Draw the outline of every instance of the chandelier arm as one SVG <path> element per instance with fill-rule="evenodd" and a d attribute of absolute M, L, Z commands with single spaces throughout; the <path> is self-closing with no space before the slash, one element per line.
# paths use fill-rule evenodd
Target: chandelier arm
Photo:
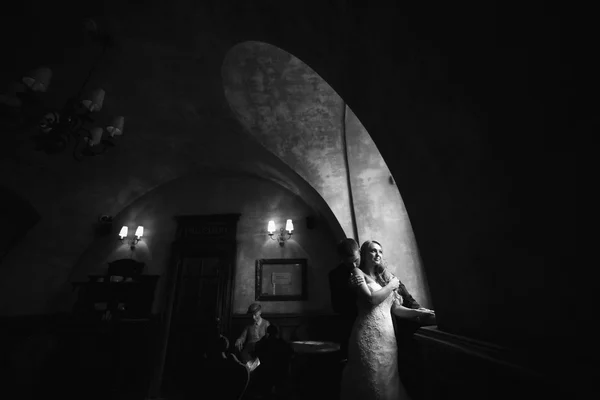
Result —
<path fill-rule="evenodd" d="M 80 99 L 95 69 L 102 59 L 105 53 L 109 43 L 109 39 L 110 38 L 106 37 L 103 44 L 101 53 L 94 63 L 92 65 L 89 71 L 87 76 L 79 90 L 76 97 L 78 99 Z"/>

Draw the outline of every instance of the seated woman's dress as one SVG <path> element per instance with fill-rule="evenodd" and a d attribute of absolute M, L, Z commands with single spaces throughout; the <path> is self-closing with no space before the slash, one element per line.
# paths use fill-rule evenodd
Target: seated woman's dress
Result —
<path fill-rule="evenodd" d="M 383 302 L 376 306 L 359 302 L 358 307 L 358 314 L 353 327 L 348 346 L 348 361 L 343 372 L 341 386 L 341 400 L 402 400 L 409 399 L 399 378 L 397 345 L 391 313 L 393 303 L 397 295 L 393 292 Z M 382 286 L 369 279 L 367 285 L 371 291 L 378 291 Z"/>
<path fill-rule="evenodd" d="M 263 319 L 257 324 L 253 324 L 246 326 L 240 337 L 244 342 L 244 346 L 240 354 L 240 361 L 245 364 L 249 362 L 254 362 L 256 358 L 254 351 L 256 343 L 265 336 L 267 328 L 270 324 L 267 320 Z"/>

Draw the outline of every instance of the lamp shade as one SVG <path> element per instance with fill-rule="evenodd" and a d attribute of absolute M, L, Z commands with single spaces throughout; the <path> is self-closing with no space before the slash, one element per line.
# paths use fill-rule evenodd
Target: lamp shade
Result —
<path fill-rule="evenodd" d="M 87 99 L 82 100 L 82 104 L 91 112 L 101 111 L 105 95 L 105 91 L 101 88 L 93 90 Z"/>
<path fill-rule="evenodd" d="M 128 235 L 128 228 L 127 226 L 123 226 L 120 231 L 119 234 L 120 238 L 123 239 Z"/>
<path fill-rule="evenodd" d="M 103 131 L 103 129 L 99 127 L 95 127 L 90 130 L 89 146 L 94 146 L 100 143 L 102 137 Z"/>
<path fill-rule="evenodd" d="M 50 68 L 44 67 L 40 67 L 33 71 L 29 74 L 23 77 L 22 82 L 27 86 L 33 91 L 38 92 L 46 92 L 50 82 L 52 76 L 52 72 Z"/>
<path fill-rule="evenodd" d="M 275 230 L 275 224 L 273 220 L 272 220 L 268 222 L 268 225 L 267 230 L 269 234 L 273 234 Z"/>
<path fill-rule="evenodd" d="M 293 229 L 293 224 L 291 219 L 289 219 L 286 221 L 286 225 L 285 230 L 289 233 L 291 234 L 294 228 Z"/>
<path fill-rule="evenodd" d="M 144 230 L 143 226 L 138 226 L 135 232 L 135 234 L 136 238 L 140 239 L 143 236 Z"/>
<path fill-rule="evenodd" d="M 110 136 L 110 137 L 122 135 L 124 126 L 124 120 L 125 120 L 124 116 L 118 116 L 113 119 L 113 120 L 110 125 L 107 126 L 106 129 Z"/>

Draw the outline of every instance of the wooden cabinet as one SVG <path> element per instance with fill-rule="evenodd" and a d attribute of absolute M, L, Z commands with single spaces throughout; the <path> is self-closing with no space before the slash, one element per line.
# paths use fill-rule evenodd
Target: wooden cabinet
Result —
<path fill-rule="evenodd" d="M 149 319 L 151 315 L 156 285 L 159 277 L 155 275 L 142 275 L 143 263 L 128 259 L 119 260 L 109 264 L 108 272 L 104 275 L 90 275 L 88 282 L 77 282 L 73 283 L 74 290 L 77 290 L 77 299 L 74 309 L 74 314 L 82 318 L 96 320 L 110 320 L 114 318 L 129 320 Z"/>
<path fill-rule="evenodd" d="M 78 298 L 73 312 L 79 317 L 101 318 L 105 317 L 108 311 L 113 317 L 118 317 L 128 319 L 138 319 L 149 318 L 151 314 L 154 297 L 158 276 L 140 276 L 137 280 L 118 282 L 105 281 L 92 277 L 89 282 L 79 283 L 73 283 L 77 291 L 78 289 Z"/>
<path fill-rule="evenodd" d="M 156 318 L 151 315 L 157 282 L 159 277 L 155 275 L 142 275 L 144 264 L 133 260 L 118 260 L 110 264 L 105 275 L 90 275 L 88 282 L 76 282 L 72 284 L 77 293 L 77 300 L 74 307 L 73 322 L 64 333 L 70 358 L 69 365 L 74 367 L 71 373 L 81 387 L 95 387 L 93 399 L 105 398 L 119 394 L 120 398 L 142 398 L 146 395 L 152 375 L 156 343 Z"/>

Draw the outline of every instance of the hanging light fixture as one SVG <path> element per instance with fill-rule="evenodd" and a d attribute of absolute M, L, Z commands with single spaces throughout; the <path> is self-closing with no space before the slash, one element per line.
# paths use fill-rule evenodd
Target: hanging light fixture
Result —
<path fill-rule="evenodd" d="M 85 156 L 92 156 L 100 154 L 116 144 L 114 138 L 122 135 L 125 117 L 121 116 L 113 118 L 111 123 L 104 128 L 96 126 L 88 127 L 95 124 L 92 115 L 101 111 L 105 102 L 106 93 L 104 89 L 98 88 L 83 94 L 96 66 L 103 56 L 111 39 L 105 32 L 101 32 L 94 20 L 87 19 L 83 21 L 84 30 L 93 40 L 102 42 L 102 50 L 99 58 L 91 67 L 89 72 L 78 93 L 66 101 L 64 107 L 59 110 L 44 110 L 40 113 L 36 112 L 39 101 L 39 96 L 48 90 L 53 74 L 51 69 L 47 67 L 40 67 L 31 71 L 22 78 L 20 88 L 15 89 L 13 93 L 0 94 L 0 106 L 5 108 L 8 112 L 0 114 L 11 120 L 6 125 L 12 128 L 24 130 L 28 128 L 29 120 L 35 119 L 37 123 L 36 150 L 43 150 L 49 154 L 63 152 L 73 142 L 73 155 L 79 161 Z"/>

